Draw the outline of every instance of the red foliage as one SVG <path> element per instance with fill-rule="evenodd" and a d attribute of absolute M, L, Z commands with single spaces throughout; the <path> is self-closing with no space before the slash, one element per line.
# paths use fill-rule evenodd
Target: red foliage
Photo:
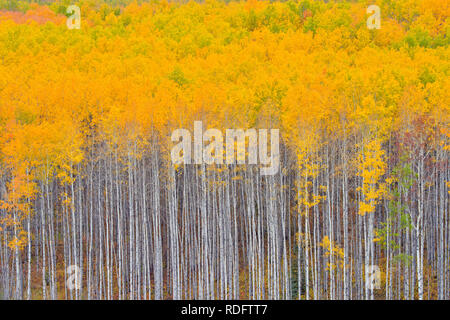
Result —
<path fill-rule="evenodd" d="M 0 21 L 5 20 L 12 20 L 18 24 L 24 24 L 32 22 L 35 22 L 40 25 L 44 24 L 48 22 L 52 22 L 59 25 L 65 22 L 66 18 L 64 15 L 59 15 L 50 10 L 50 8 L 46 6 L 40 6 L 30 10 L 25 13 L 13 11 L 0 11 Z"/>

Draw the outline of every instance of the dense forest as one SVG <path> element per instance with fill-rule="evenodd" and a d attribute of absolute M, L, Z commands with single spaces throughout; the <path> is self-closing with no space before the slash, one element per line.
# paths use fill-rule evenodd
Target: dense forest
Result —
<path fill-rule="evenodd" d="M 0 0 L 0 299 L 450 299 L 450 164 L 450 76 L 450 1 L 441 0 L 312 1 L 182 1 L 40 1 Z M 259 164 L 173 164 L 171 132 L 181 127 L 193 131 L 194 121 L 201 121 L 204 128 L 280 129 L 280 170 L 274 175 L 261 175 Z M 81 29 L 68 29 L 66 7 L 75 3 L 81 10 Z M 376 3 L 381 11 L 381 29 L 367 28 L 367 7 Z M 73 286 L 74 269 L 77 287 Z"/>

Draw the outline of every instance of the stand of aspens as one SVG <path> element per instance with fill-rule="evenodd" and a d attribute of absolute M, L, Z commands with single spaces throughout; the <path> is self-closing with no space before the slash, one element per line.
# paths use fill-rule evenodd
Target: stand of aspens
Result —
<path fill-rule="evenodd" d="M 450 136 L 449 11 L 447 0 L 376 1 L 381 9 L 381 29 L 367 30 L 366 1 L 217 2 L 179 4 L 162 1 L 120 6 L 81 1 L 82 29 L 70 30 L 65 26 L 64 5 L 57 1 L 47 6 L 7 0 L 10 11 L 0 11 L 0 299 L 450 299 L 449 140 Z M 194 121 L 202 121 L 204 128 L 280 128 L 280 169 L 277 174 L 261 176 L 258 165 L 172 165 L 170 133 L 177 128 L 191 129 Z M 81 274 L 80 289 L 67 288 L 67 267 L 78 266 Z M 377 266 L 379 286 L 372 288 L 367 280 L 367 266 Z"/>

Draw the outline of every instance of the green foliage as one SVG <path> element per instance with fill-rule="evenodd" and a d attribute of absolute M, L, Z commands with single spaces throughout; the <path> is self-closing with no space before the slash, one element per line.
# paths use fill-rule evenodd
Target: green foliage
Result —
<path fill-rule="evenodd" d="M 180 67 L 175 67 L 175 68 L 168 76 L 168 78 L 176 83 L 180 86 L 183 86 L 189 83 Z"/>
<path fill-rule="evenodd" d="M 298 246 L 294 246 L 293 248 L 291 270 L 290 274 L 291 274 L 290 282 L 291 290 L 291 295 L 292 299 L 298 299 L 299 291 L 300 290 L 301 295 L 304 295 L 306 291 L 306 276 L 304 270 L 305 269 L 301 269 L 301 274 L 299 277 L 298 271 L 297 258 L 299 253 L 298 250 Z M 302 285 L 301 289 L 300 287 L 299 289 L 299 282 L 301 279 Z M 303 262 L 305 258 L 302 255 L 300 258 Z"/>
<path fill-rule="evenodd" d="M 413 171 L 407 155 L 405 154 L 400 157 L 399 162 L 396 167 L 392 170 L 392 177 L 394 184 L 390 189 L 391 199 L 388 204 L 388 216 L 385 222 L 381 222 L 382 227 L 376 230 L 380 244 L 386 249 L 389 247 L 391 251 L 395 252 L 400 250 L 401 235 L 403 231 L 410 231 L 413 227 L 410 216 L 408 204 L 405 195 L 408 190 L 412 187 L 418 177 Z M 400 252 L 394 255 L 394 260 L 407 264 L 411 261 L 412 257 Z"/>

